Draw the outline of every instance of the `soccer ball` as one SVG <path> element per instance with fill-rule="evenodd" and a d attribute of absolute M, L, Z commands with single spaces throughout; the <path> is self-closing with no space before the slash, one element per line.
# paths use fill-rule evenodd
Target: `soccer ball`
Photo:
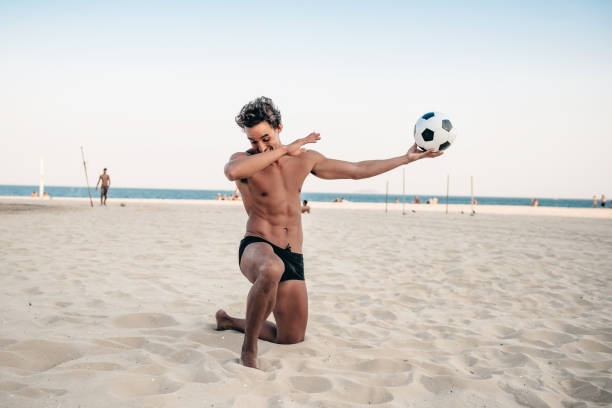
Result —
<path fill-rule="evenodd" d="M 440 112 L 430 112 L 425 114 L 417 120 L 414 129 L 414 136 L 417 146 L 423 150 L 435 149 L 433 151 L 443 150 L 447 149 L 455 140 L 456 135 L 453 131 L 453 125 L 446 115 Z"/>

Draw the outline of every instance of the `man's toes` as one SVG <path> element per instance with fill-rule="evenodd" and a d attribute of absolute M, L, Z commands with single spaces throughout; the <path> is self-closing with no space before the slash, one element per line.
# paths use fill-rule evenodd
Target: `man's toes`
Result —
<path fill-rule="evenodd" d="M 221 309 L 216 312 L 215 318 L 216 316 L 217 326 L 217 330 L 224 330 L 228 328 L 229 328 L 230 322 L 231 324 L 230 318 L 224 310 Z"/>

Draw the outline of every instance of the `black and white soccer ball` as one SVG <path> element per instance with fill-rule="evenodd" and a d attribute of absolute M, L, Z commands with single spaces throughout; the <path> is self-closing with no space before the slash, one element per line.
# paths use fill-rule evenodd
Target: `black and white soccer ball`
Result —
<path fill-rule="evenodd" d="M 452 124 L 447 115 L 440 112 L 430 112 L 425 114 L 417 120 L 414 129 L 414 136 L 417 146 L 423 150 L 435 149 L 433 151 L 445 150 L 454 143 L 456 136 Z"/>

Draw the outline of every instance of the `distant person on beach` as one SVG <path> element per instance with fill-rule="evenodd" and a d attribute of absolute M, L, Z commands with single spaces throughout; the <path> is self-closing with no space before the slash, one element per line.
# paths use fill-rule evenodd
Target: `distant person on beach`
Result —
<path fill-rule="evenodd" d="M 217 200 L 222 200 L 221 193 L 217 193 Z"/>
<path fill-rule="evenodd" d="M 238 191 L 237 187 L 232 195 L 230 195 L 229 199 L 233 201 L 240 200 L 240 198 L 239 189 Z"/>
<path fill-rule="evenodd" d="M 304 200 L 302 204 L 301 211 L 303 213 L 310 213 L 310 207 L 307 200 Z"/>
<path fill-rule="evenodd" d="M 107 168 L 104 168 L 102 173 L 99 177 L 98 181 L 96 185 L 96 192 L 98 188 L 98 186 L 101 182 L 101 192 L 100 197 L 101 205 L 106 205 L 106 202 L 111 181 L 110 182 L 110 177 L 107 173 Z"/>
<path fill-rule="evenodd" d="M 598 201 L 596 196 L 594 195 L 592 200 L 593 204 L 593 208 L 596 208 L 597 206 Z"/>
<path fill-rule="evenodd" d="M 246 104 L 235 119 L 239 127 L 246 133 L 250 146 L 247 151 L 232 154 L 224 169 L 227 179 L 235 182 L 240 191 L 248 218 L 244 238 L 240 243 L 238 253 L 239 266 L 242 273 L 252 284 L 247 298 L 246 318 L 231 317 L 223 310 L 216 311 L 217 330 L 233 329 L 245 333 L 241 351 L 241 364 L 250 367 L 257 367 L 258 338 L 278 344 L 294 344 L 304 340 L 308 313 L 308 303 L 302 252 L 303 239 L 300 206 L 300 194 L 304 181 L 309 174 L 325 179 L 362 179 L 374 176 L 420 159 L 441 156 L 443 152 L 426 151 L 420 153 L 415 143 L 405 154 L 390 159 L 350 162 L 328 158 L 313 150 L 306 150 L 304 146 L 321 140 L 319 133 L 314 132 L 287 145 L 282 144 L 279 135 L 283 128 L 280 112 L 269 98 L 261 97 Z M 275 316 L 275 323 L 266 320 L 271 313 Z"/>
<path fill-rule="evenodd" d="M 413 201 L 414 204 L 420 204 L 421 202 L 420 198 L 417 196 L 416 195 Z"/>
<path fill-rule="evenodd" d="M 539 202 L 538 202 L 537 198 L 533 198 L 531 204 L 531 205 L 535 207 L 539 206 Z"/>
<path fill-rule="evenodd" d="M 600 202 L 601 200 L 601 207 L 604 208 L 605 208 L 606 204 L 606 198 L 604 194 L 602 194 L 601 197 Z"/>
<path fill-rule="evenodd" d="M 473 205 L 477 205 L 478 203 L 476 198 L 473 198 L 472 203 Z"/>
<path fill-rule="evenodd" d="M 37 198 L 38 195 L 37 195 L 36 191 L 32 191 L 31 196 L 33 198 Z"/>

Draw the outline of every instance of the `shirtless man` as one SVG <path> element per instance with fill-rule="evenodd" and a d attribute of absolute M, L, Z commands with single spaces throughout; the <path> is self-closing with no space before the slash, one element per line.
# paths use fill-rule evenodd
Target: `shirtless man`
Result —
<path fill-rule="evenodd" d="M 101 196 L 100 194 L 101 205 L 106 205 L 106 203 L 109 187 L 110 189 L 110 177 L 107 173 L 107 168 L 103 168 L 103 174 L 100 175 L 98 181 L 96 185 L 96 192 L 99 184 L 102 183 L 101 188 Z"/>
<path fill-rule="evenodd" d="M 239 266 L 242 274 L 253 284 L 247 296 L 246 319 L 229 316 L 223 309 L 216 312 L 217 330 L 233 329 L 244 333 L 241 355 L 241 363 L 246 366 L 256 368 L 257 361 L 258 339 L 283 344 L 294 344 L 304 340 L 307 323 L 308 309 L 307 291 L 304 279 L 300 193 L 305 178 L 310 174 L 325 179 L 359 179 L 371 177 L 423 158 L 440 156 L 442 152 L 427 151 L 420 153 L 414 144 L 406 154 L 389 159 L 352 162 L 331 159 L 313 150 L 306 150 L 303 146 L 320 140 L 319 133 L 314 132 L 287 145 L 283 145 L 279 138 L 282 126 L 280 113 L 269 98 L 261 97 L 244 106 L 236 119 L 236 123 L 244 130 L 251 145 L 250 150 L 233 154 L 225 166 L 225 175 L 231 181 L 235 181 L 242 195 L 244 206 L 248 216 L 245 236 L 239 247 Z M 276 324 L 265 320 L 273 312 Z"/>

